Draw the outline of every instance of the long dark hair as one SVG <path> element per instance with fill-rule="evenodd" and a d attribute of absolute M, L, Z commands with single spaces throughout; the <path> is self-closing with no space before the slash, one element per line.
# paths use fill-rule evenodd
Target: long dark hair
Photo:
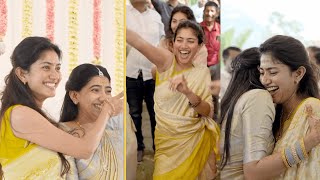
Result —
<path fill-rule="evenodd" d="M 1 104 L 0 117 L 2 117 L 7 109 L 11 106 L 19 104 L 25 106 L 29 107 L 38 112 L 50 122 L 56 126 L 58 125 L 42 111 L 40 107 L 37 105 L 31 89 L 29 88 L 28 84 L 25 85 L 17 76 L 15 73 L 15 69 L 19 67 L 24 70 L 29 71 L 32 64 L 36 62 L 44 52 L 49 50 L 56 52 L 60 60 L 62 55 L 61 51 L 57 45 L 51 43 L 49 39 L 42 37 L 27 37 L 18 44 L 14 50 L 11 59 L 11 63 L 13 67 L 9 74 L 5 78 L 5 88 L 1 95 Z M 70 169 L 70 165 L 62 153 L 58 153 L 62 163 L 61 176 L 65 175 Z M 0 122 L 3 120 L 1 118 Z"/>
<path fill-rule="evenodd" d="M 65 91 L 66 91 L 63 103 L 61 110 L 60 118 L 60 122 L 65 122 L 72 121 L 77 118 L 78 112 L 78 108 L 76 104 L 74 104 L 69 95 L 70 90 L 71 91 L 75 91 L 79 92 L 93 77 L 98 76 L 99 76 L 99 70 L 101 71 L 106 78 L 110 81 L 111 81 L 110 76 L 107 71 L 107 69 L 99 65 L 95 65 L 86 63 L 87 64 L 82 64 L 73 69 L 65 86 Z"/>
<path fill-rule="evenodd" d="M 190 20 L 196 22 L 196 21 L 193 11 L 187 6 L 176 6 L 172 11 L 168 24 L 169 23 L 168 27 L 167 25 L 167 29 L 166 32 L 167 30 L 166 37 L 168 39 L 172 39 L 174 35 L 174 33 L 171 27 L 171 25 L 172 19 L 175 14 L 179 12 L 185 14 L 187 16 L 187 20 Z"/>
<path fill-rule="evenodd" d="M 226 120 L 225 132 L 224 149 L 222 153 L 221 168 L 222 170 L 227 163 L 230 158 L 230 134 L 233 115 L 234 109 L 237 102 L 241 95 L 248 91 L 252 89 L 263 89 L 263 85 L 261 83 L 259 79 L 259 74 L 258 67 L 260 63 L 260 54 L 257 48 L 250 48 L 245 50 L 241 53 L 232 61 L 231 65 L 233 69 L 232 76 L 231 80 L 227 88 L 226 92 L 221 101 L 221 124 Z"/>
<path fill-rule="evenodd" d="M 288 66 L 291 71 L 296 71 L 299 67 L 303 66 L 306 70 L 305 74 L 298 84 L 297 94 L 302 96 L 319 98 L 319 93 L 318 86 L 316 78 L 315 73 L 308 59 L 308 55 L 306 50 L 303 44 L 298 40 L 292 37 L 288 36 L 281 35 L 277 35 L 270 38 L 260 45 L 259 50 L 261 54 L 265 54 L 269 53 L 274 59 Z M 275 120 L 273 126 L 273 132 L 274 134 L 279 130 L 280 126 L 280 118 L 279 114 L 281 114 L 282 109 L 282 105 L 278 104 L 276 108 L 276 115 Z"/>

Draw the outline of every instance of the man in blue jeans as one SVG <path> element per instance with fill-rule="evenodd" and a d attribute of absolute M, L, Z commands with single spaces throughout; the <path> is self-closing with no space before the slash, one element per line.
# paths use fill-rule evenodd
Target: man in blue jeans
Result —
<path fill-rule="evenodd" d="M 143 158 L 143 153 L 145 146 L 143 142 L 142 128 L 142 106 L 143 100 L 145 101 L 149 115 L 151 124 L 151 131 L 153 140 L 154 140 L 154 136 L 155 124 L 156 126 L 154 107 L 154 101 L 153 97 L 155 88 L 155 82 L 152 77 L 151 70 L 154 65 L 144 56 L 134 48 L 127 47 L 127 56 L 126 77 L 127 101 L 129 105 L 129 113 L 132 118 L 137 130 L 136 135 L 138 146 L 138 153 L 137 158 L 139 163 Z M 146 8 L 147 0 L 130 0 L 132 4 L 127 6 L 126 15 L 127 23 L 127 27 L 137 32 L 140 36 L 153 45 L 157 45 L 164 34 L 163 26 L 160 15 L 156 11 Z M 155 149 L 154 145 L 154 141 L 153 142 L 153 149 Z"/>

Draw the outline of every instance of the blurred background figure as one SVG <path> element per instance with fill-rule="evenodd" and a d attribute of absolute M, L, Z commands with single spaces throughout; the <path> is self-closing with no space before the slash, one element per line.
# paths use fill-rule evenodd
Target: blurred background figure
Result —
<path fill-rule="evenodd" d="M 203 21 L 203 14 L 204 6 L 207 1 L 208 0 L 198 0 L 197 3 L 189 7 L 192 9 L 195 16 L 197 22 L 199 23 Z"/>
<path fill-rule="evenodd" d="M 151 0 L 152 3 L 156 11 L 161 15 L 161 19 L 164 25 L 164 29 L 167 35 L 167 31 L 169 28 L 169 20 L 173 9 L 178 6 L 180 6 L 184 5 L 177 0 L 170 0 L 166 1 L 158 0 Z"/>
<path fill-rule="evenodd" d="M 227 47 L 229 48 L 224 49 L 222 54 L 224 66 L 221 70 L 221 85 L 220 94 L 220 98 L 221 100 L 224 94 L 228 86 L 232 76 L 231 73 L 232 72 L 231 63 L 241 52 L 241 49 L 237 47 L 233 46 Z"/>
<path fill-rule="evenodd" d="M 216 23 L 216 18 L 218 15 L 218 5 L 212 1 L 208 1 L 205 5 L 205 7 L 203 13 L 204 19 L 200 24 L 202 27 L 204 31 L 206 40 L 205 43 L 208 53 L 207 61 L 207 65 L 209 68 L 219 63 L 219 58 L 220 42 L 219 38 L 220 34 L 220 25 L 217 21 Z"/>
<path fill-rule="evenodd" d="M 143 158 L 145 146 L 143 141 L 142 126 L 143 99 L 145 101 L 150 119 L 152 137 L 154 140 L 154 132 L 156 124 L 155 117 L 155 113 L 153 108 L 154 104 L 154 100 L 153 98 L 155 87 L 155 82 L 152 78 L 151 71 L 153 64 L 144 56 L 134 48 L 129 48 L 127 56 L 126 77 L 127 99 L 129 106 L 129 112 L 137 130 L 136 135 L 138 145 L 137 162 L 142 162 Z M 157 45 L 164 34 L 163 26 L 160 15 L 155 11 L 147 7 L 147 0 L 130 0 L 131 5 L 127 5 L 126 17 L 127 21 L 127 27 L 131 28 L 147 41 L 153 45 Z M 154 141 L 153 143 L 153 151 L 154 149 Z"/>

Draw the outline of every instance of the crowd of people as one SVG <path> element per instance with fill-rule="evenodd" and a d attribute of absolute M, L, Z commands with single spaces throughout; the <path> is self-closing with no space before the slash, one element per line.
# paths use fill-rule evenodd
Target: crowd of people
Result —
<path fill-rule="evenodd" d="M 142 129 L 142 113 L 144 100 L 150 119 L 154 162 L 153 179 L 306 179 L 318 179 L 320 175 L 319 169 L 320 149 L 320 96 L 319 92 L 320 66 L 320 48 L 316 46 L 305 47 L 299 40 L 289 36 L 277 35 L 269 38 L 256 47 L 242 49 L 233 45 L 222 50 L 223 68 L 220 64 L 220 6 L 219 1 L 198 0 L 196 7 L 190 7 L 175 0 L 162 1 L 158 0 L 131 0 L 126 9 L 126 42 L 126 95 L 127 113 L 123 116 L 124 92 L 112 97 L 111 79 L 107 69 L 100 65 L 82 64 L 73 69 L 65 85 L 65 94 L 58 122 L 54 121 L 42 108 L 44 100 L 55 96 L 57 87 L 61 80 L 61 59 L 62 53 L 58 46 L 45 37 L 27 37 L 16 46 L 11 57 L 12 69 L 5 79 L 5 87 L 1 93 L 0 126 L 0 177 L 7 179 L 122 179 L 136 179 L 137 163 L 143 161 L 145 145 Z M 124 152 L 124 139 L 126 139 L 126 152 Z M 123 172 L 125 163 L 127 172 Z"/>

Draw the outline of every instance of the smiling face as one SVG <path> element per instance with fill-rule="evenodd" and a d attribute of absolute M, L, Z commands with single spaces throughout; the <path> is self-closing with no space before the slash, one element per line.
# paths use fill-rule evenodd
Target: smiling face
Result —
<path fill-rule="evenodd" d="M 178 12 L 176 13 L 172 16 L 171 27 L 173 33 L 175 33 L 177 28 L 180 22 L 181 23 L 183 21 L 187 20 L 187 15 L 181 12 Z"/>
<path fill-rule="evenodd" d="M 61 66 L 60 60 L 56 52 L 52 50 L 48 50 L 43 52 L 37 61 L 30 66 L 30 70 L 28 71 L 24 71 L 24 75 L 22 79 L 22 81 L 28 85 L 31 90 L 36 101 L 39 105 L 41 105 L 45 99 L 55 96 L 56 90 L 57 87 L 61 79 L 61 74 L 60 70 Z"/>
<path fill-rule="evenodd" d="M 204 10 L 204 21 L 207 22 L 214 22 L 216 17 L 217 17 L 218 12 L 216 7 L 214 6 L 207 6 Z"/>
<path fill-rule="evenodd" d="M 101 111 L 101 108 L 102 104 L 106 99 L 111 97 L 111 88 L 109 79 L 104 76 L 94 76 L 79 92 L 75 92 L 75 96 L 73 96 L 73 100 L 77 102 L 79 112 L 79 116 L 84 116 L 90 119 L 90 121 L 95 121 L 99 115 Z"/>
<path fill-rule="evenodd" d="M 260 73 L 260 81 L 269 92 L 273 98 L 273 102 L 277 104 L 282 104 L 286 102 L 296 95 L 296 93 L 298 86 L 297 76 L 296 71 L 291 71 L 289 67 L 290 66 L 288 66 L 273 58 L 271 54 L 270 53 L 266 53 L 261 55 L 261 60 L 259 69 Z"/>
<path fill-rule="evenodd" d="M 177 59 L 178 63 L 188 65 L 192 65 L 192 62 L 193 58 L 198 51 L 200 47 L 200 46 L 198 43 L 198 39 L 193 29 L 191 28 L 181 28 L 178 32 L 175 39 L 173 49 L 175 56 Z"/>

